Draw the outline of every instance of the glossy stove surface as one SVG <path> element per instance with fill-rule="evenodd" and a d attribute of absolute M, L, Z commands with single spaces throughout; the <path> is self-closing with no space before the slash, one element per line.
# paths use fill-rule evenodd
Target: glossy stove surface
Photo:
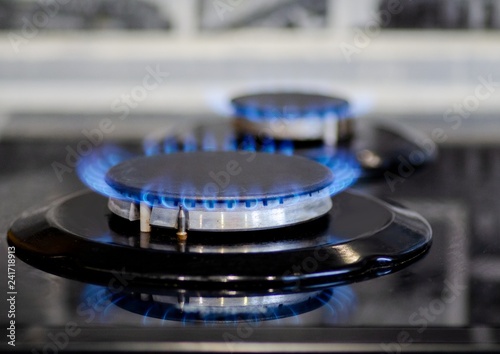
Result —
<path fill-rule="evenodd" d="M 448 352 L 499 349 L 500 287 L 499 257 L 500 203 L 498 199 L 500 171 L 500 147 L 456 146 L 443 148 L 436 164 L 423 171 L 402 177 L 392 184 L 382 181 L 369 187 L 361 186 L 356 188 L 399 202 L 422 214 L 432 226 L 434 238 L 432 247 L 426 257 L 402 271 L 379 278 L 334 288 L 326 293 L 312 293 L 306 297 L 287 300 L 287 309 L 277 310 L 266 318 L 235 317 L 223 322 L 174 317 L 175 313 L 167 311 L 169 304 L 181 300 L 135 294 L 117 301 L 105 288 L 66 279 L 40 271 L 18 260 L 16 265 L 17 305 L 16 321 L 18 349 L 29 352 L 33 349 L 41 350 L 51 342 L 50 337 L 64 332 L 69 324 L 76 327 L 77 334 L 69 336 L 65 349 L 75 351 L 105 350 L 110 351 L 160 351 L 271 352 L 304 351 L 308 352 L 371 351 L 396 352 L 403 349 L 418 351 L 431 350 Z M 0 145 L 0 157 L 3 167 L 0 173 L 0 232 L 5 235 L 11 222 L 31 206 L 53 200 L 83 188 L 74 172 L 65 174 L 62 182 L 58 181 L 51 165 L 52 161 L 64 161 L 67 142 L 35 142 L 3 141 Z M 204 301 L 203 296 L 192 296 L 189 307 Z M 220 305 L 220 298 L 206 299 L 213 309 Z M 6 239 L 2 238 L 0 245 L 4 260 L 7 249 Z M 7 284 L 5 264 L 0 275 L 3 284 Z M 0 313 L 8 313 L 6 301 L 0 303 Z M 117 270 L 118 281 L 127 282 L 127 278 Z M 0 323 L 6 327 L 6 316 L 2 316 Z"/>

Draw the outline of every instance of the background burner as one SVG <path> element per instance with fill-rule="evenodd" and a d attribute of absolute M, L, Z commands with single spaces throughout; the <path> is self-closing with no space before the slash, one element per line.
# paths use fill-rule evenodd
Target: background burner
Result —
<path fill-rule="evenodd" d="M 261 93 L 234 98 L 231 102 L 237 118 L 236 125 L 240 131 L 259 136 L 268 136 L 275 139 L 303 141 L 316 140 L 321 140 L 330 145 L 334 145 L 340 140 L 345 140 L 349 133 L 345 129 L 351 125 L 345 123 L 349 115 L 349 102 L 343 99 L 319 94 L 294 92 L 277 92 L 273 93 Z"/>
<path fill-rule="evenodd" d="M 124 196 L 125 200 L 110 199 L 109 206 L 114 213 L 133 221 L 141 217 L 136 213 L 129 213 L 136 203 L 146 203 L 153 209 L 149 218 L 151 225 L 174 228 L 178 222 L 179 207 L 183 206 L 188 214 L 188 229 L 193 230 L 216 230 L 220 231 L 260 229 L 280 227 L 310 220 L 325 214 L 331 207 L 330 192 L 329 187 L 336 178 L 329 169 L 313 161 L 299 157 L 267 154 L 247 151 L 231 152 L 193 152 L 135 158 L 112 167 L 106 175 L 106 182 Z"/>

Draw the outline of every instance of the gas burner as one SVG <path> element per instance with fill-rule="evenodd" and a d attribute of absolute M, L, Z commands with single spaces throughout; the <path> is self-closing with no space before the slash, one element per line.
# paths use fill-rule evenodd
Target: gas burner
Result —
<path fill-rule="evenodd" d="M 110 213 L 107 198 L 89 191 L 64 198 L 33 213 L 25 214 L 13 224 L 8 233 L 9 244 L 16 247 L 16 256 L 37 268 L 62 276 L 96 284 L 109 285 L 118 272 L 126 279 L 128 292 L 177 295 L 179 291 L 194 292 L 202 296 L 249 296 L 317 291 L 338 285 L 385 275 L 405 267 L 425 254 L 431 243 L 431 230 L 427 222 L 416 213 L 369 197 L 346 191 L 333 197 L 330 201 L 334 207 L 321 218 L 300 224 L 271 230 L 221 233 L 198 231 L 193 233 L 181 252 L 171 246 L 179 243 L 175 229 L 153 227 L 149 233 L 141 232 L 139 223 L 130 221 Z M 249 252 L 233 247 L 234 240 L 243 235 L 240 243 L 259 244 L 264 236 L 271 236 L 273 245 L 269 248 L 262 247 Z M 276 249 L 277 244 L 308 238 L 311 243 Z M 206 251 L 200 246 L 203 242 L 210 246 Z M 190 249 L 191 239 L 196 252 Z"/>
<path fill-rule="evenodd" d="M 275 92 L 271 93 L 261 93 L 234 98 L 231 102 L 237 118 L 236 123 L 238 130 L 257 136 L 266 136 L 281 140 L 294 140 L 299 141 L 320 140 L 331 146 L 335 145 L 339 141 L 345 140 L 351 134 L 345 130 L 347 126 L 344 121 L 349 120 L 349 102 L 343 99 L 319 94 L 292 92 Z"/>
<path fill-rule="evenodd" d="M 307 221 L 325 215 L 331 208 L 330 187 L 335 178 L 331 171 L 323 166 L 305 158 L 243 151 L 237 152 L 194 152 L 140 157 L 123 162 L 111 168 L 106 175 L 106 183 L 122 195 L 124 199 L 110 198 L 108 206 L 112 212 L 131 221 L 141 219 L 142 231 L 149 231 L 149 225 L 180 229 L 183 234 L 188 230 L 217 231 L 254 230 L 282 227 Z"/>

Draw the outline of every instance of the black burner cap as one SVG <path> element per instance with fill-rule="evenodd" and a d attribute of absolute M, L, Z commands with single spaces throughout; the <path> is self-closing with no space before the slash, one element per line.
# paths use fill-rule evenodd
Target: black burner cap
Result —
<path fill-rule="evenodd" d="M 281 92 L 279 93 L 262 93 L 242 96 L 235 98 L 231 101 L 237 116 L 249 119 L 270 119 L 284 117 L 288 118 L 309 116 L 325 116 L 331 114 L 341 117 L 345 117 L 348 113 L 349 105 L 348 101 L 340 98 L 318 94 L 313 94 L 293 92 Z"/>
<path fill-rule="evenodd" d="M 120 193 L 138 200 L 150 200 L 150 198 L 169 198 L 201 201 L 205 200 L 221 201 L 234 200 L 239 201 L 284 198 L 312 193 L 328 187 L 333 182 L 333 176 L 330 170 L 318 163 L 301 157 L 245 151 L 219 152 L 181 152 L 173 154 L 141 157 L 126 161 L 110 169 L 106 176 L 106 182 Z"/>

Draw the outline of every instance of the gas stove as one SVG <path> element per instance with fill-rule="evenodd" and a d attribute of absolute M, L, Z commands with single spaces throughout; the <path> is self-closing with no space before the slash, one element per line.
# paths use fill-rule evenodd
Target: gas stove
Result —
<path fill-rule="evenodd" d="M 352 117 L 347 100 L 326 95 L 295 92 L 265 92 L 233 98 L 234 119 L 211 122 L 167 124 L 138 141 L 102 146 L 82 154 L 76 172 L 67 182 L 52 186 L 54 161 L 64 160 L 64 144 L 43 142 L 3 142 L 3 154 L 25 153 L 28 163 L 19 167 L 14 160 L 6 186 L 19 189 L 23 200 L 9 213 L 8 239 L 1 244 L 16 268 L 14 288 L 16 349 L 27 351 L 169 351 L 258 352 L 427 351 L 488 350 L 497 348 L 498 337 L 494 318 L 480 301 L 469 302 L 485 295 L 463 275 L 472 268 L 469 253 L 472 237 L 467 230 L 467 208 L 455 199 L 463 192 L 457 179 L 453 192 L 446 179 L 450 162 L 476 149 L 468 147 L 444 147 L 439 159 L 434 141 L 415 130 L 394 123 L 368 122 Z M 481 273 L 474 283 L 484 281 L 491 287 L 495 283 Z M 41 204 L 25 211 L 21 208 L 40 198 Z M 37 144 L 45 146 L 42 161 Z M 77 191 L 82 182 L 88 189 Z M 495 148 L 487 153 L 497 157 Z M 11 179 L 10 174 L 24 177 Z"/>

